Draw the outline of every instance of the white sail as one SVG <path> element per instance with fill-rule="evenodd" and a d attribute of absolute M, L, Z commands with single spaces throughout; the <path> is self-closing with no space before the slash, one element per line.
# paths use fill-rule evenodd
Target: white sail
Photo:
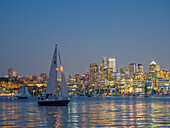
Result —
<path fill-rule="evenodd" d="M 57 54 L 56 56 L 57 52 L 57 45 L 56 45 L 54 53 L 51 64 L 49 75 L 48 81 L 47 85 L 46 94 L 51 94 L 56 93 L 57 79 Z"/>
<path fill-rule="evenodd" d="M 60 64 L 61 78 L 61 96 L 65 97 L 69 97 L 68 89 L 65 77 L 65 74 L 64 73 L 62 64 L 59 51 L 58 52 Z"/>

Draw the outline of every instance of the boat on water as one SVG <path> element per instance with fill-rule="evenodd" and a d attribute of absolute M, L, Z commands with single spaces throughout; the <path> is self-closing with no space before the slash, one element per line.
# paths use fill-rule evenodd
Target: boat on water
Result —
<path fill-rule="evenodd" d="M 1 93 L 0 96 L 0 98 L 4 98 L 9 97 L 12 95 L 9 93 Z"/>
<path fill-rule="evenodd" d="M 141 97 L 149 97 L 148 93 L 142 93 L 138 95 Z"/>
<path fill-rule="evenodd" d="M 22 85 L 22 91 L 14 96 L 12 96 L 12 98 L 19 99 L 28 99 L 30 96 L 30 94 L 26 91 L 24 83 Z"/>
<path fill-rule="evenodd" d="M 56 44 L 55 49 L 52 60 L 49 74 L 49 78 L 48 80 L 46 92 L 42 97 L 37 97 L 39 98 L 38 103 L 39 105 L 50 106 L 67 106 L 70 101 L 69 93 L 68 92 L 68 88 L 66 82 L 65 75 L 64 73 L 62 64 L 60 54 L 58 50 L 58 55 L 60 63 L 61 80 L 60 93 L 61 94 L 57 93 L 59 92 L 57 91 L 59 86 L 58 87 L 57 76 L 58 69 L 57 66 L 57 46 Z"/>

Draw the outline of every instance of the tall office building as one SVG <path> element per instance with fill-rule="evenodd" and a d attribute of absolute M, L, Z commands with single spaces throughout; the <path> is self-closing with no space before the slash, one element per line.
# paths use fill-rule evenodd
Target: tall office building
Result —
<path fill-rule="evenodd" d="M 155 61 L 152 61 L 150 64 L 149 69 L 149 73 L 155 72 L 156 70 L 156 65 L 157 65 Z"/>
<path fill-rule="evenodd" d="M 110 68 L 114 71 L 112 72 L 116 72 L 116 62 L 115 58 L 113 58 L 109 57 L 108 60 L 108 68 Z"/>
<path fill-rule="evenodd" d="M 132 63 L 128 65 L 128 73 L 130 74 L 131 78 L 136 71 L 138 69 L 136 67 L 136 63 Z"/>
<path fill-rule="evenodd" d="M 99 72 L 98 73 L 98 68 L 97 64 L 90 64 L 90 80 L 91 84 L 95 84 L 98 80 Z"/>
<path fill-rule="evenodd" d="M 14 78 L 18 77 L 17 72 L 18 71 L 13 71 L 13 77 L 16 77 Z"/>
<path fill-rule="evenodd" d="M 138 67 L 137 72 L 142 73 L 144 73 L 143 66 L 142 64 L 138 64 Z"/>
<path fill-rule="evenodd" d="M 153 61 L 150 63 L 149 69 L 149 73 L 152 78 L 159 78 L 160 76 L 160 66 L 155 63 L 157 62 Z"/>
<path fill-rule="evenodd" d="M 14 69 L 10 68 L 8 70 L 8 75 L 11 79 L 13 76 L 13 70 Z"/>
<path fill-rule="evenodd" d="M 102 57 L 102 62 L 103 66 L 102 64 L 103 67 L 101 68 L 104 68 L 108 66 L 108 62 L 107 57 Z"/>

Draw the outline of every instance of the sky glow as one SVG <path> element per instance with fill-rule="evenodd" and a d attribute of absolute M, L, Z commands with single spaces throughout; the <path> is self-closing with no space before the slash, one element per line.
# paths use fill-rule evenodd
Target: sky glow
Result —
<path fill-rule="evenodd" d="M 170 1 L 168 0 L 124 0 L 58 0 L 54 1 L 40 0 L 31 0 L 27 1 L 17 0 L 0 0 L 0 60 L 0 76 L 6 75 L 10 66 L 22 76 L 29 75 L 40 75 L 40 73 L 47 73 L 48 75 L 55 44 L 57 43 L 60 51 L 64 69 L 66 75 L 73 74 L 84 74 L 87 67 L 92 63 L 101 64 L 103 56 L 111 57 L 115 56 L 117 69 L 124 67 L 133 62 L 138 64 L 140 63 L 144 65 L 144 71 L 148 72 L 149 64 L 154 60 L 163 69 L 170 69 L 170 9 Z"/>

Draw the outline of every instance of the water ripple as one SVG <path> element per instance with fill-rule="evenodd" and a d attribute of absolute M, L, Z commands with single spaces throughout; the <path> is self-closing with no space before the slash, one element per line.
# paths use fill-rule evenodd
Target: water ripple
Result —
<path fill-rule="evenodd" d="M 132 127 L 170 127 L 170 97 L 152 97 L 148 98 L 134 97 L 116 97 L 108 99 L 103 99 L 99 97 L 94 98 L 92 97 L 76 97 L 78 98 L 73 98 L 69 105 L 65 107 L 47 106 L 37 106 L 37 98 L 33 98 L 22 100 L 0 99 L 0 127 L 47 127 L 66 128 L 66 127 L 70 128 L 75 127 L 73 128 L 85 127 L 83 128 L 92 127 Z"/>

